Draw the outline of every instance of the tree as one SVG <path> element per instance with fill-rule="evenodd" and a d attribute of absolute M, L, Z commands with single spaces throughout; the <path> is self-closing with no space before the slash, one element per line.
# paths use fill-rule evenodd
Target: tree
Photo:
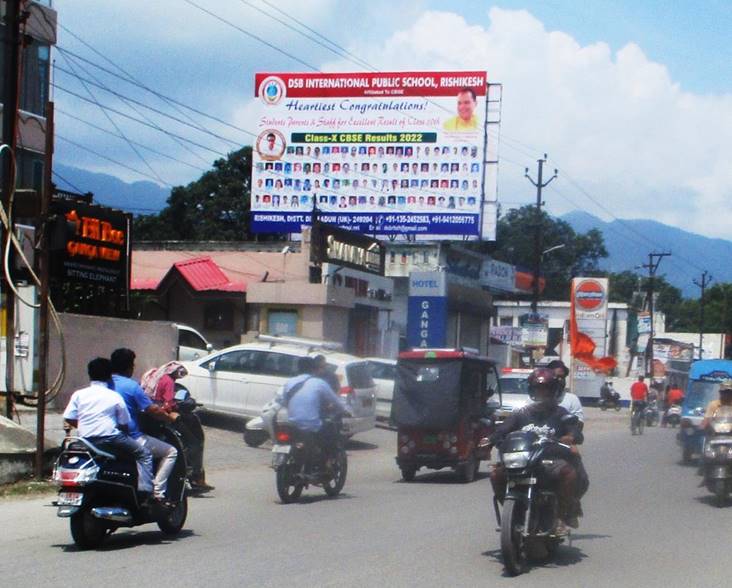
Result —
<path fill-rule="evenodd" d="M 564 245 L 545 256 L 542 262 L 542 273 L 546 280 L 546 287 L 541 297 L 552 300 L 567 300 L 569 296 L 570 282 L 573 277 L 580 275 L 599 275 L 599 261 L 608 255 L 602 235 L 597 229 L 578 234 L 567 222 L 552 218 L 542 210 L 540 220 L 542 228 L 544 250 L 557 245 Z M 536 209 L 531 204 L 518 209 L 513 209 L 499 219 L 497 227 L 497 246 L 490 254 L 497 259 L 510 263 L 531 271 L 534 263 L 534 232 Z"/>
<path fill-rule="evenodd" d="M 187 185 L 173 188 L 166 207 L 157 214 L 136 217 L 133 236 L 137 240 L 229 241 L 250 240 L 252 235 L 249 229 L 250 210 L 252 147 L 245 147 L 214 162 L 213 169 L 205 173 L 197 180 Z"/>

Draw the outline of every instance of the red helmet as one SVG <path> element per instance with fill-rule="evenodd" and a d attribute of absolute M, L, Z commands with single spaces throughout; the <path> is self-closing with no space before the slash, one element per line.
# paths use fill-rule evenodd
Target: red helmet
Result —
<path fill-rule="evenodd" d="M 536 400 L 535 393 L 536 388 L 541 386 L 550 388 L 551 393 L 551 398 L 557 402 L 562 392 L 562 384 L 559 378 L 555 375 L 554 370 L 547 368 L 535 368 L 529 376 L 528 381 L 528 385 L 529 395 L 532 400 Z"/>

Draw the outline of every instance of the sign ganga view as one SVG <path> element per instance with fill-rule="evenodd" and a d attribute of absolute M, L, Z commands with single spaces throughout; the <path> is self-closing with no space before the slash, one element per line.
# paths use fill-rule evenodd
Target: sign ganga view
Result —
<path fill-rule="evenodd" d="M 485 187 L 484 175 L 488 81 L 485 72 L 323 73 L 256 74 L 255 86 L 261 109 L 253 152 L 253 169 L 251 197 L 252 229 L 256 232 L 300 233 L 302 225 L 310 224 L 311 212 L 317 208 L 320 220 L 351 230 L 373 235 L 405 235 L 495 239 L 495 235 L 482 232 L 482 216 L 488 208 L 495 217 L 495 186 Z"/>

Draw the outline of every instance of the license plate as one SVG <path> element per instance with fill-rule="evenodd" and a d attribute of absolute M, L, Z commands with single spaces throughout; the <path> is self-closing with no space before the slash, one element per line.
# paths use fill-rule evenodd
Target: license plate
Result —
<path fill-rule="evenodd" d="M 289 454 L 291 450 L 291 446 L 289 445 L 275 445 L 272 450 L 274 454 L 275 453 Z"/>
<path fill-rule="evenodd" d="M 433 444 L 437 442 L 437 437 L 434 435 L 427 435 L 423 436 L 423 442 L 427 444 Z"/>
<path fill-rule="evenodd" d="M 59 492 L 57 500 L 57 506 L 78 506 L 82 504 L 83 498 L 83 492 Z"/>

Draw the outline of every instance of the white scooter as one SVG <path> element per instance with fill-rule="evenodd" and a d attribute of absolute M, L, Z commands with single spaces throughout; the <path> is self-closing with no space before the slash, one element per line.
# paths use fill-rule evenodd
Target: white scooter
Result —
<path fill-rule="evenodd" d="M 281 410 L 285 410 L 276 399 L 271 399 L 263 408 L 261 416 L 253 418 L 247 422 L 244 430 L 243 437 L 246 444 L 251 447 L 258 447 L 268 439 L 274 438 L 274 419 Z"/>

